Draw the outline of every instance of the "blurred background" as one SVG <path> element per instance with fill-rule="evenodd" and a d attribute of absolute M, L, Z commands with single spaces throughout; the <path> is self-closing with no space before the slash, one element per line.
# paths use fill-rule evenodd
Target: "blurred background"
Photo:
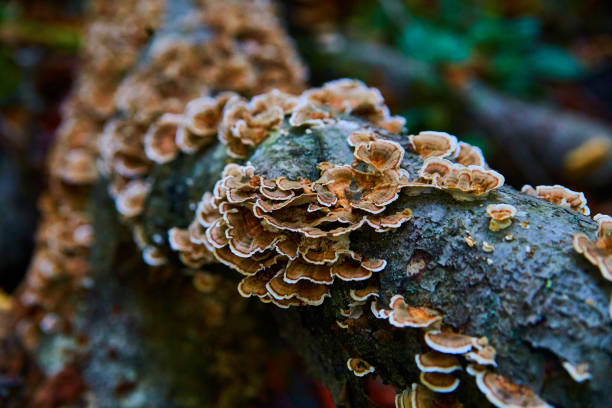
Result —
<path fill-rule="evenodd" d="M 592 213 L 612 214 L 612 2 L 597 0 L 292 0 L 279 2 L 279 12 L 309 69 L 311 86 L 341 77 L 357 78 L 381 90 L 393 114 L 404 115 L 410 133 L 428 129 L 446 131 L 482 149 L 490 166 L 506 175 L 506 183 L 520 189 L 523 184 L 562 184 L 587 196 Z M 0 287 L 9 294 L 22 278 L 29 261 L 37 219 L 36 199 L 45 186 L 45 157 L 59 123 L 61 102 L 68 92 L 79 66 L 79 51 L 84 32 L 86 4 L 83 0 L 3 0 L 0 4 L 0 207 L 4 213 L 0 220 Z M 392 393 L 372 381 L 372 395 L 380 394 L 380 405 L 392 404 Z M 326 391 L 312 384 L 323 406 L 332 406 Z"/>

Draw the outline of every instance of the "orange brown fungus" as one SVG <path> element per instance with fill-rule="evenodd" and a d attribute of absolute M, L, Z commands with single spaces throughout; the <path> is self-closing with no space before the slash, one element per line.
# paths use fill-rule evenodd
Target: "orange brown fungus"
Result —
<path fill-rule="evenodd" d="M 451 374 L 442 373 L 438 372 L 421 372 L 420 377 L 419 377 L 422 384 L 424 385 L 432 391 L 439 393 L 448 393 L 452 392 L 456 390 L 460 382 L 460 380 L 455 377 Z"/>
<path fill-rule="evenodd" d="M 444 190 L 448 192 L 457 200 L 467 201 L 475 199 L 476 197 L 485 195 L 490 191 L 500 187 L 504 184 L 504 177 L 496 171 L 473 165 L 467 166 L 441 158 L 435 157 L 428 157 L 424 162 L 422 167 L 419 171 L 419 177 L 432 187 Z"/>
<path fill-rule="evenodd" d="M 239 96 L 231 97 L 224 108 L 222 121 L 219 126 L 219 140 L 226 145 L 227 151 L 231 157 L 240 158 L 246 157 L 249 149 L 255 147 L 269 136 L 271 132 L 280 128 L 285 115 L 293 111 L 297 103 L 297 98 L 291 95 L 276 90 L 254 97 L 250 102 Z"/>
<path fill-rule="evenodd" d="M 515 207 L 511 205 L 507 204 L 491 204 L 486 207 L 487 213 L 491 219 L 489 225 L 489 229 L 492 231 L 498 231 L 502 229 L 508 228 L 512 223 L 512 218 L 516 215 L 517 211 Z"/>
<path fill-rule="evenodd" d="M 457 150 L 458 146 L 456 137 L 444 132 L 430 131 L 423 131 L 416 135 L 410 135 L 409 138 L 410 143 L 415 152 L 419 154 L 424 159 L 431 157 L 436 157 L 443 158 L 452 155 Z"/>
<path fill-rule="evenodd" d="M 416 354 L 415 357 L 416 364 L 420 371 L 425 372 L 430 372 L 449 373 L 461 369 L 461 366 L 457 358 L 452 355 L 445 354 L 434 351 L 430 351 L 423 354 Z"/>
<path fill-rule="evenodd" d="M 314 183 L 308 180 L 269 179 L 256 175 L 253 167 L 228 164 L 212 193 L 205 194 L 197 207 L 196 216 L 188 230 L 189 244 L 174 244 L 173 248 L 179 251 L 181 258 L 207 262 L 204 257 L 211 251 L 217 260 L 231 267 L 246 276 L 238 287 L 242 296 L 255 296 L 283 307 L 298 305 L 320 305 L 329 295 L 329 288 L 336 278 L 345 281 L 365 281 L 386 267 L 386 260 L 368 259 L 350 249 L 349 232 L 369 225 L 379 232 L 398 227 L 412 217 L 409 208 L 388 214 L 385 206 L 396 200 L 409 175 L 399 167 L 404 150 L 395 143 L 378 139 L 373 131 L 365 136 L 352 134 L 349 142 L 354 146 L 354 157 L 359 169 L 349 166 L 339 166 L 323 163 L 318 166 L 322 174 Z M 439 316 L 424 308 L 414 308 L 412 315 L 413 323 L 423 325 L 428 320 L 438 320 Z M 374 288 L 367 288 L 354 295 L 364 299 L 377 293 Z M 174 228 L 170 233 L 178 234 Z"/>
<path fill-rule="evenodd" d="M 89 257 L 89 248 L 93 242 L 93 229 L 85 208 L 90 186 L 98 179 L 96 135 L 102 130 L 102 124 L 114 114 L 113 99 L 122 77 L 137 61 L 140 50 L 160 24 L 165 2 L 158 0 L 129 0 L 110 3 L 104 0 L 94 0 L 92 4 L 92 21 L 86 29 L 84 41 L 82 74 L 77 78 L 74 89 L 62 109 L 62 122 L 58 128 L 55 144 L 49 154 L 48 162 L 49 176 L 48 180 L 49 192 L 43 195 L 39 203 L 42 221 L 37 233 L 36 249 L 25 280 L 15 297 L 15 314 L 19 321 L 16 331 L 28 348 L 35 347 L 38 330 L 50 330 L 58 325 L 49 322 L 69 323 L 70 314 L 63 301 L 68 294 L 89 285 L 87 261 Z"/>
<path fill-rule="evenodd" d="M 590 210 L 587 205 L 587 201 L 583 193 L 573 191 L 563 186 L 559 185 L 548 186 L 544 185 L 537 186 L 534 188 L 529 185 L 524 185 L 521 190 L 525 194 L 542 199 L 551 203 L 574 210 L 585 215 L 590 215 Z"/>
<path fill-rule="evenodd" d="M 530 408 L 553 408 L 527 387 L 515 384 L 511 382 L 504 377 L 486 370 L 468 370 L 468 372 L 475 375 L 477 385 L 480 390 L 493 405 L 500 408 L 519 408 L 523 407 Z"/>
<path fill-rule="evenodd" d="M 362 377 L 366 375 L 375 371 L 375 368 L 366 361 L 360 358 L 349 358 L 347 361 L 347 366 L 349 370 L 359 377 Z"/>
<path fill-rule="evenodd" d="M 459 142 L 457 145 L 457 149 L 455 152 L 456 156 L 453 160 L 458 163 L 467 166 L 473 165 L 488 168 L 482 152 L 479 147 L 470 145 L 464 142 Z"/>
<path fill-rule="evenodd" d="M 576 251 L 581 254 L 592 264 L 598 267 L 603 277 L 608 281 L 612 281 L 612 217 L 607 215 L 597 214 L 593 219 L 598 222 L 597 239 L 595 242 L 591 241 L 585 233 L 576 233 L 573 238 L 573 246 Z M 610 316 L 612 319 L 612 294 L 609 309 Z"/>
<path fill-rule="evenodd" d="M 406 304 L 402 295 L 396 295 L 391 298 L 390 303 L 391 311 L 388 318 L 390 323 L 394 326 L 399 327 L 427 327 L 436 322 L 441 321 L 442 317 L 434 310 L 424 307 L 414 307 L 406 305 Z"/>
<path fill-rule="evenodd" d="M 395 408 L 461 408 L 464 406 L 454 398 L 447 396 L 440 396 L 426 387 L 415 383 L 413 383 L 410 389 L 406 389 L 401 393 L 396 395 L 395 400 Z"/>

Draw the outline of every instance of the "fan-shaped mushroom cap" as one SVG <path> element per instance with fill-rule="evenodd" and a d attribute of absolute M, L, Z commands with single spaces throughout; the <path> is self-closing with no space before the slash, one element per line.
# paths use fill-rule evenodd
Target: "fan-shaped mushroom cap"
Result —
<path fill-rule="evenodd" d="M 266 288 L 274 299 L 281 300 L 296 298 L 305 303 L 311 305 L 318 305 L 322 304 L 325 298 L 330 296 L 328 287 L 324 285 L 319 285 L 308 281 L 302 280 L 294 284 L 289 284 L 284 281 L 282 270 L 266 284 Z"/>
<path fill-rule="evenodd" d="M 402 295 L 396 295 L 391 298 L 390 304 L 391 312 L 389 315 L 389 322 L 396 327 L 427 327 L 436 322 L 441 321 L 442 317 L 434 310 L 424 307 L 413 307 L 406 304 Z"/>
<path fill-rule="evenodd" d="M 464 406 L 453 398 L 446 396 L 443 397 L 435 393 L 426 387 L 415 383 L 413 383 L 410 389 L 406 389 L 401 393 L 396 395 L 395 402 L 395 408 L 461 408 Z"/>
<path fill-rule="evenodd" d="M 158 163 L 165 163 L 174 159 L 178 152 L 178 148 L 176 142 L 177 131 L 183 119 L 182 115 L 168 113 L 163 115 L 155 122 L 148 129 L 144 136 L 144 147 L 147 157 L 151 160 Z"/>
<path fill-rule="evenodd" d="M 560 206 L 572 209 L 585 215 L 590 215 L 590 210 L 587 205 L 587 201 L 583 193 L 573 191 L 563 186 L 559 185 L 548 186 L 544 185 L 536 186 L 535 190 L 531 185 L 526 185 L 522 187 L 521 192 L 531 196 L 536 197 Z"/>
<path fill-rule="evenodd" d="M 429 131 L 423 131 L 418 134 L 409 136 L 409 140 L 412 147 L 422 158 L 437 157 L 443 158 L 452 155 L 457 149 L 457 138 L 445 132 Z"/>
<path fill-rule="evenodd" d="M 464 354 L 470 351 L 474 347 L 481 348 L 486 345 L 484 339 L 480 339 L 460 334 L 436 330 L 434 331 L 427 331 L 424 338 L 427 345 L 433 349 L 442 353 L 453 354 Z"/>
<path fill-rule="evenodd" d="M 361 289 L 350 289 L 350 295 L 353 300 L 358 301 L 366 301 L 370 297 L 379 297 L 379 291 L 377 286 L 369 285 Z"/>
<path fill-rule="evenodd" d="M 347 361 L 347 366 L 349 370 L 359 377 L 362 377 L 366 375 L 375 371 L 375 368 L 366 361 L 360 358 L 349 358 Z"/>
<path fill-rule="evenodd" d="M 512 218 L 516 215 L 517 211 L 515 207 L 511 205 L 507 204 L 491 204 L 486 207 L 487 214 L 492 218 L 489 224 L 489 229 L 492 231 L 497 231 L 509 227 L 512 223 Z"/>
<path fill-rule="evenodd" d="M 138 215 L 142 212 L 145 199 L 151 186 L 143 180 L 136 179 L 128 183 L 122 191 L 120 191 L 115 200 L 117 210 L 121 214 L 127 217 L 133 217 Z"/>
<path fill-rule="evenodd" d="M 289 124 L 292 126 L 301 126 L 305 125 L 312 126 L 318 126 L 324 124 L 325 119 L 328 119 L 332 117 L 331 113 L 325 110 L 320 108 L 309 102 L 302 102 L 294 109 L 292 114 L 289 119 Z"/>
<path fill-rule="evenodd" d="M 465 355 L 466 359 L 474 362 L 480 365 L 486 365 L 497 366 L 495 360 L 496 350 L 491 346 L 485 346 L 478 350 L 474 350 L 469 352 Z"/>
<path fill-rule="evenodd" d="M 285 271 L 284 280 L 288 283 L 296 283 L 301 280 L 306 280 L 314 283 L 326 285 L 330 285 L 334 282 L 334 277 L 331 272 L 331 268 L 329 265 L 321 264 L 312 264 L 298 259 L 290 262 Z"/>
<path fill-rule="evenodd" d="M 487 166 L 485 159 L 480 148 L 476 146 L 473 146 L 463 142 L 459 142 L 454 160 L 456 162 L 466 166 L 474 165 L 486 168 Z"/>
<path fill-rule="evenodd" d="M 598 222 L 597 241 L 593 242 L 583 233 L 578 233 L 573 236 L 573 246 L 576 251 L 584 256 L 589 262 L 598 267 L 601 272 L 603 277 L 607 280 L 612 281 L 612 217 L 602 214 L 598 214 L 593 218 Z"/>
<path fill-rule="evenodd" d="M 580 383 L 591 379 L 592 377 L 589 371 L 589 364 L 585 363 L 574 365 L 567 361 L 563 361 L 562 365 L 570 375 L 574 381 Z"/>
<path fill-rule="evenodd" d="M 383 140 L 378 140 L 374 140 L 366 143 L 360 143 L 355 146 L 354 155 L 356 159 L 365 163 L 375 168 L 377 171 L 382 172 L 393 169 L 397 169 L 401 163 L 403 158 L 404 150 L 400 145 L 394 142 Z"/>
<path fill-rule="evenodd" d="M 445 354 L 434 351 L 430 351 L 424 354 L 415 354 L 415 360 L 418 368 L 423 372 L 432 372 L 449 373 L 461 369 L 461 366 L 457 358 L 452 355 Z"/>
<path fill-rule="evenodd" d="M 159 248 L 152 246 L 148 246 L 143 249 L 142 253 L 143 259 L 148 265 L 153 266 L 157 266 L 164 265 L 167 261 L 167 259 L 163 253 Z"/>
<path fill-rule="evenodd" d="M 52 171 L 56 171 L 61 179 L 66 182 L 72 184 L 88 184 L 94 182 L 98 177 L 98 173 L 95 156 L 91 151 L 83 148 L 72 148 L 64 155 L 54 154 L 61 162 L 57 164 L 52 159 L 51 168 Z"/>
<path fill-rule="evenodd" d="M 455 377 L 451 374 L 442 373 L 438 372 L 421 372 L 420 377 L 421 383 L 431 390 L 438 393 L 448 393 L 452 392 L 456 390 L 460 382 L 460 380 Z"/>
<path fill-rule="evenodd" d="M 530 408 L 553 408 L 527 387 L 515 384 L 500 375 L 486 371 L 477 374 L 476 379 L 477 385 L 491 403 L 500 408 L 519 408 L 523 407 Z"/>
<path fill-rule="evenodd" d="M 376 300 L 373 300 L 371 304 L 371 309 L 372 313 L 376 318 L 381 319 L 388 319 L 391 312 L 391 310 L 390 310 L 379 308 Z"/>
<path fill-rule="evenodd" d="M 205 96 L 191 100 L 186 106 L 184 115 L 185 119 L 184 124 L 188 131 L 200 137 L 208 137 L 215 136 L 220 122 L 222 118 L 223 109 L 227 103 L 235 94 L 231 92 L 223 92 L 214 97 Z"/>
<path fill-rule="evenodd" d="M 501 187 L 504 183 L 505 179 L 502 175 L 492 170 L 488 170 L 479 166 L 465 166 L 437 157 L 430 157 L 425 160 L 423 165 L 419 171 L 419 176 L 423 179 L 428 180 L 432 186 L 440 189 L 447 190 L 452 194 L 454 198 L 461 200 L 470 200 L 474 197 L 483 195 L 494 189 Z"/>

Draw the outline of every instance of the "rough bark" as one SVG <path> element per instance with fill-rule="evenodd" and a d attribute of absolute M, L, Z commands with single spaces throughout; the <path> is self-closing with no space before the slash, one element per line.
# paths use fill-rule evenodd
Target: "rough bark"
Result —
<path fill-rule="evenodd" d="M 401 293 L 411 305 L 427 305 L 444 313 L 444 323 L 471 335 L 487 336 L 498 351 L 498 372 L 518 383 L 528 385 L 557 406 L 605 406 L 611 397 L 612 327 L 607 311 L 609 286 L 592 266 L 572 249 L 572 235 L 582 230 L 592 236 L 596 227 L 591 219 L 575 212 L 522 194 L 505 186 L 482 200 L 461 203 L 441 191 L 412 197 L 405 194 L 392 205 L 396 208 L 411 207 L 415 218 L 397 230 L 381 234 L 368 230 L 353 232 L 350 237 L 353 248 L 369 257 L 387 259 L 388 265 L 380 275 L 381 304 L 386 304 L 392 295 Z M 349 303 L 347 283 L 334 285 L 331 298 L 320 307 L 299 308 L 288 311 L 274 310 L 285 337 L 302 352 L 309 367 L 337 393 L 348 380 L 350 406 L 365 406 L 363 389 L 346 369 L 346 358 L 360 356 L 378 368 L 376 372 L 400 390 L 417 380 L 418 374 L 413 354 L 424 350 L 421 331 L 414 329 L 396 329 L 369 316 L 366 322 L 346 331 L 337 327 L 338 310 Z M 149 234 L 162 234 L 173 226 L 186 227 L 191 217 L 189 203 L 211 189 L 219 171 L 219 145 L 195 157 L 184 158 L 160 169 L 146 210 L 144 223 Z M 317 177 L 316 164 L 325 161 L 340 164 L 350 163 L 352 159 L 345 128 L 331 126 L 308 133 L 293 128 L 286 136 L 276 135 L 260 146 L 250 159 L 257 172 L 268 177 Z M 510 203 L 520 211 L 511 228 L 498 232 L 490 232 L 484 208 L 489 203 Z M 587 385 L 574 384 L 561 367 L 560 361 L 589 362 L 594 379 Z M 483 400 L 468 376 L 464 376 L 460 394 L 465 406 L 482 406 Z M 406 277 L 407 264 L 423 259 L 426 265 L 416 277 Z M 414 174 L 421 162 L 417 155 L 407 154 L 402 166 Z M 495 245 L 494 253 L 485 253 L 481 246 L 485 240 Z M 468 233 L 479 243 L 470 248 L 463 239 Z M 388 136 L 407 147 L 404 136 Z M 513 241 L 503 239 L 508 233 L 513 235 Z"/>

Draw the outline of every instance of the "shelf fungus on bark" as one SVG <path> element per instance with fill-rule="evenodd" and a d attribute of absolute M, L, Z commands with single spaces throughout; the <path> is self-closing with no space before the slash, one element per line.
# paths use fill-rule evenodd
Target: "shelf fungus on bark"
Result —
<path fill-rule="evenodd" d="M 442 353 L 451 354 L 464 354 L 470 352 L 472 348 L 481 349 L 489 344 L 486 337 L 481 338 L 477 338 L 453 332 L 436 330 L 426 331 L 424 338 L 427 345 L 434 350 Z"/>
<path fill-rule="evenodd" d="M 589 371 L 589 365 L 586 363 L 575 365 L 567 361 L 562 362 L 563 367 L 573 379 L 573 380 L 579 383 L 589 380 L 593 377 L 592 376 Z"/>
<path fill-rule="evenodd" d="M 228 164 L 212 193 L 205 194 L 197 207 L 196 215 L 188 230 L 189 240 L 184 230 L 179 243 L 177 230 L 171 229 L 172 247 L 180 253 L 181 258 L 203 260 L 202 256 L 210 251 L 214 252 L 215 258 L 246 276 L 238 287 L 242 296 L 258 296 L 262 301 L 271 302 L 283 307 L 298 305 L 319 305 L 330 295 L 329 288 L 336 278 L 346 281 L 365 281 L 386 267 L 386 260 L 365 258 L 350 248 L 349 232 L 368 226 L 379 232 L 397 228 L 411 218 L 411 210 L 401 209 L 387 214 L 387 205 L 396 200 L 400 192 L 408 183 L 408 172 L 399 168 L 404 151 L 399 144 L 379 139 L 373 131 L 349 136 L 349 142 L 354 148 L 354 166 L 319 163 L 320 177 L 316 180 L 289 180 L 284 177 L 270 179 L 257 175 L 253 167 Z M 424 308 L 414 308 L 412 324 L 422 325 L 440 318 Z M 374 295 L 375 288 L 363 289 L 356 300 Z M 400 320 L 401 311 L 395 312 Z"/>
<path fill-rule="evenodd" d="M 458 142 L 456 151 L 453 160 L 458 163 L 467 166 L 473 165 L 486 168 L 488 167 L 482 152 L 480 148 L 469 144 L 464 142 Z"/>
<path fill-rule="evenodd" d="M 183 119 L 182 115 L 167 113 L 163 115 L 150 126 L 144 136 L 144 147 L 146 156 L 151 160 L 157 163 L 162 164 L 174 160 L 178 153 L 178 149 L 176 141 L 176 137 L 177 131 Z"/>
<path fill-rule="evenodd" d="M 249 101 L 239 96 L 234 96 L 230 98 L 225 106 L 222 119 L 219 125 L 219 139 L 226 147 L 228 154 L 235 158 L 244 158 L 250 150 L 258 145 L 269 136 L 271 132 L 280 128 L 284 116 L 292 112 L 299 101 L 296 97 L 276 90 L 256 96 Z"/>
<path fill-rule="evenodd" d="M 360 358 L 349 358 L 347 361 L 347 366 L 349 370 L 359 377 L 362 377 L 375 371 L 375 367 L 371 365 L 366 361 Z"/>
<path fill-rule="evenodd" d="M 477 198 L 485 195 L 490 191 L 502 186 L 505 180 L 503 176 L 496 171 L 473 165 L 467 166 L 437 157 L 430 157 L 424 160 L 423 165 L 419 171 L 419 177 L 432 187 L 446 191 L 452 195 L 456 200 L 465 201 L 471 201 Z"/>
<path fill-rule="evenodd" d="M 576 251 L 581 254 L 592 264 L 598 267 L 605 280 L 612 281 L 612 217 L 604 214 L 597 214 L 593 219 L 598 222 L 597 239 L 594 243 L 583 233 L 578 233 L 573 236 L 573 246 Z M 612 293 L 609 308 L 610 319 L 612 317 Z"/>
<path fill-rule="evenodd" d="M 436 372 L 421 372 L 419 377 L 422 384 L 432 391 L 439 393 L 450 393 L 456 390 L 460 383 L 460 380 L 453 375 L 444 373 Z"/>
<path fill-rule="evenodd" d="M 424 159 L 431 157 L 436 157 L 443 158 L 454 155 L 458 148 L 458 143 L 456 137 L 445 132 L 431 131 L 423 131 L 416 135 L 410 135 L 408 136 L 412 149 Z"/>
<path fill-rule="evenodd" d="M 461 370 L 463 368 L 455 356 L 434 351 L 429 351 L 423 354 L 415 354 L 415 361 L 420 371 L 425 372 L 451 373 L 457 370 Z"/>
<path fill-rule="evenodd" d="M 414 307 L 406 304 L 402 295 L 394 295 L 391 299 L 389 305 L 391 309 L 388 319 L 391 325 L 398 327 L 409 327 L 424 328 L 442 320 L 442 317 L 436 311 L 426 307 Z"/>
<path fill-rule="evenodd" d="M 548 185 L 539 185 L 534 188 L 530 185 L 524 185 L 521 190 L 521 192 L 534 197 L 539 198 L 559 206 L 565 207 L 586 215 L 590 215 L 590 210 L 587 205 L 587 201 L 583 193 L 576 192 L 560 185 L 546 186 Z"/>
<path fill-rule="evenodd" d="M 491 204 L 486 207 L 487 213 L 491 219 L 489 225 L 489 229 L 492 231 L 498 231 L 507 228 L 512 225 L 512 221 L 513 217 L 518 213 L 515 207 L 509 204 Z"/>
<path fill-rule="evenodd" d="M 475 376 L 477 385 L 479 389 L 494 406 L 501 408 L 519 408 L 523 407 L 534 408 L 553 408 L 527 387 L 515 384 L 500 375 L 493 373 L 482 367 L 472 367 L 467 370 L 470 374 Z"/>
<path fill-rule="evenodd" d="M 464 406 L 453 397 L 448 395 L 440 395 L 423 386 L 416 383 L 413 383 L 411 387 L 396 395 L 395 400 L 395 408 L 460 408 Z"/>

